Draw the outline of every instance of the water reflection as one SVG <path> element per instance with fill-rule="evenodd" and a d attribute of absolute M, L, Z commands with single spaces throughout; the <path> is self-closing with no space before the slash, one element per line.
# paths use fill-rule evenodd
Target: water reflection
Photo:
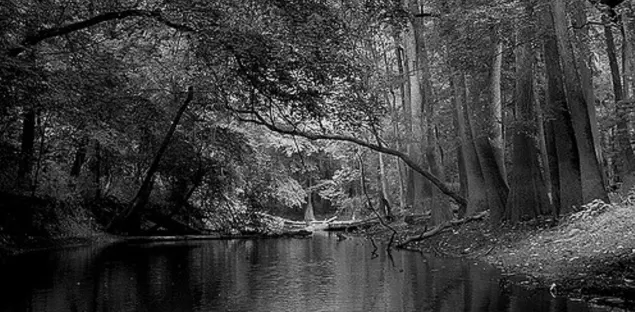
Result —
<path fill-rule="evenodd" d="M 591 311 L 584 304 L 550 297 L 547 292 L 531 293 L 515 288 L 504 292 L 499 285 L 499 273 L 491 267 L 469 261 L 426 257 L 410 252 L 379 253 L 379 257 L 372 257 L 373 245 L 362 239 L 339 241 L 327 235 L 317 235 L 310 239 L 248 240 L 115 245 L 104 248 L 80 248 L 24 255 L 13 259 L 0 270 L 0 311 L 300 311 L 304 312 L 317 311 Z"/>

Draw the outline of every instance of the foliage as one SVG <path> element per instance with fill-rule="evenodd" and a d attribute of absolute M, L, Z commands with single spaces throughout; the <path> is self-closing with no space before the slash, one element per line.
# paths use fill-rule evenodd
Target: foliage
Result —
<path fill-rule="evenodd" d="M 97 217 L 104 224 L 133 199 L 189 85 L 195 89 L 194 98 L 162 158 L 154 181 L 149 208 L 180 217 L 195 216 L 198 223 L 215 219 L 232 223 L 255 210 L 303 209 L 311 201 L 327 202 L 349 216 L 364 209 L 368 198 L 376 202 L 384 179 L 390 203 L 399 202 L 400 188 L 409 173 L 394 159 L 386 156 L 384 173 L 380 173 L 378 155 L 361 151 L 349 144 L 319 142 L 268 132 L 267 126 L 313 133 L 346 135 L 401 152 L 420 139 L 410 135 L 413 125 L 405 105 L 405 87 L 411 73 L 402 74 L 397 54 L 408 48 L 405 39 L 413 35 L 412 22 L 423 18 L 434 107 L 424 119 L 433 124 L 413 126 L 432 129 L 447 181 L 456 184 L 459 175 L 452 76 L 459 71 L 476 76 L 489 70 L 495 41 L 505 43 L 502 87 L 507 116 L 502 121 L 509 131 L 515 73 L 513 58 L 516 26 L 534 24 L 518 1 L 429 2 L 416 13 L 399 1 L 240 0 L 193 1 L 33 1 L 10 0 L 0 5 L 0 132 L 0 160 L 6 169 L 0 173 L 0 191 L 37 197 L 50 196 L 61 201 L 94 203 L 102 210 Z M 596 96 L 603 105 L 599 117 L 603 129 L 612 129 L 614 122 L 609 73 L 598 32 L 592 31 L 589 40 L 595 59 Z M 28 139 L 27 114 L 35 114 L 34 136 Z M 20 176 L 25 163 L 30 165 L 27 180 Z M 362 190 L 361 165 L 365 170 L 366 195 Z M 538 78 L 537 93 L 543 94 L 546 87 Z M 419 71 L 414 60 L 409 60 L 413 72 Z M 428 166 L 422 156 L 416 162 Z M 105 201 L 113 207 L 98 206 Z"/>

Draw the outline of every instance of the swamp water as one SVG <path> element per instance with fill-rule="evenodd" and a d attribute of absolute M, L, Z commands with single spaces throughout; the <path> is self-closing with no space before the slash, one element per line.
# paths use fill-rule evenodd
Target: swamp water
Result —
<path fill-rule="evenodd" d="M 369 240 L 353 238 L 342 241 L 328 234 L 317 234 L 307 239 L 274 239 L 170 242 L 137 244 L 123 243 L 102 247 L 85 247 L 30 253 L 12 258 L 0 268 L 0 311 L 152 311 L 296 311 L 300 312 L 323 311 L 594 311 L 583 303 L 553 297 L 547 292 L 532 292 L 499 284 L 500 273 L 490 266 L 466 260 L 429 257 L 414 252 L 394 251 L 389 256 L 381 247 L 377 251 Z"/>

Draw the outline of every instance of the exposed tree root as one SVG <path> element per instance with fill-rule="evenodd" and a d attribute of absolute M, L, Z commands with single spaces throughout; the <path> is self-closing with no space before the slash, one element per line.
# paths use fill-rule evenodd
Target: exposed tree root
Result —
<path fill-rule="evenodd" d="M 486 211 L 475 215 L 466 217 L 462 219 L 449 221 L 442 224 L 428 231 L 426 231 L 419 235 L 407 237 L 406 240 L 395 246 L 398 248 L 404 248 L 408 244 L 415 242 L 420 241 L 438 234 L 451 227 L 461 225 L 468 222 L 477 220 L 481 220 L 486 217 L 490 212 Z"/>

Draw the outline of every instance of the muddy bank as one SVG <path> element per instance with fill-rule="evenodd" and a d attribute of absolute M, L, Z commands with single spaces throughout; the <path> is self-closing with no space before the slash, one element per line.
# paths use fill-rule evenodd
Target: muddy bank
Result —
<path fill-rule="evenodd" d="M 528 288 L 538 288 L 551 289 L 553 295 L 580 299 L 601 304 L 635 309 L 635 205 L 609 205 L 598 201 L 585 206 L 583 210 L 556 223 L 548 218 L 522 223 L 514 226 L 508 225 L 492 228 L 487 218 L 449 227 L 420 241 L 408 243 L 404 248 L 449 257 L 467 257 L 481 260 L 499 267 L 508 278 L 508 282 L 520 284 Z M 391 226 L 399 232 L 398 243 L 431 230 L 426 227 L 425 219 L 418 223 L 406 223 L 402 218 Z M 393 232 L 379 225 L 368 230 L 363 234 L 388 241 Z"/>

